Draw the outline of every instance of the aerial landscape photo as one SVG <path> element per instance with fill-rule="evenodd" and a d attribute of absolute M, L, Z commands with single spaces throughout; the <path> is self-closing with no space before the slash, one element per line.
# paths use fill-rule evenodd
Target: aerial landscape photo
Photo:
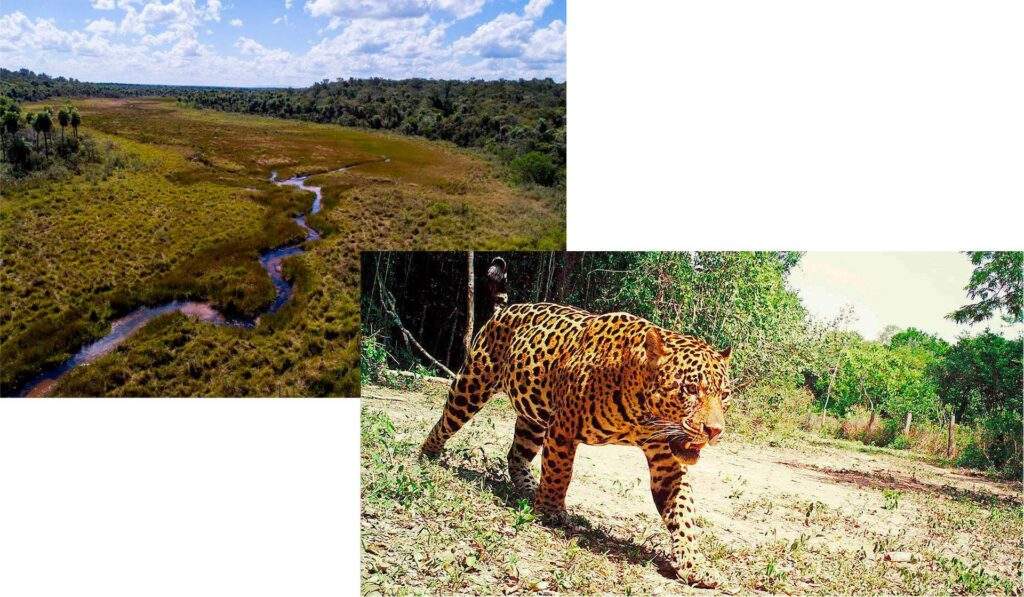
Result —
<path fill-rule="evenodd" d="M 566 144 L 565 3 L 561 1 L 416 0 L 368 3 L 326 0 L 229 3 L 216 0 L 97 0 L 56 4 L 11 0 L 0 7 L 0 184 L 0 396 L 356 396 L 359 391 L 359 251 L 373 249 L 564 249 Z"/>

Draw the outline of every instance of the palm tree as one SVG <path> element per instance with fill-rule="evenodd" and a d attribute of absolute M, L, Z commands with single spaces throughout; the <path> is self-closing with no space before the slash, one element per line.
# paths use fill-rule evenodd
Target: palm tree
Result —
<path fill-rule="evenodd" d="M 74 131 L 75 139 L 78 140 L 78 128 L 81 123 L 81 118 L 77 108 L 73 107 L 72 106 L 70 116 L 70 123 Z"/>
<path fill-rule="evenodd" d="M 66 105 L 60 109 L 58 113 L 58 121 L 61 128 L 62 137 L 61 139 L 62 145 L 65 140 L 65 129 L 70 122 L 70 113 L 71 109 L 70 105 Z"/>
<path fill-rule="evenodd" d="M 49 135 L 52 130 L 53 125 L 52 110 L 48 107 L 37 114 L 33 124 L 37 131 L 43 134 L 44 138 L 45 151 L 48 155 L 48 143 Z"/>

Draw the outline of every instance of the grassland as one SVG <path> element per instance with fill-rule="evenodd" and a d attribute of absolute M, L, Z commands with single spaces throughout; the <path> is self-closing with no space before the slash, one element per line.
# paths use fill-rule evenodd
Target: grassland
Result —
<path fill-rule="evenodd" d="M 7 395 L 31 375 L 65 360 L 80 344 L 105 334 L 112 320 L 136 307 L 176 298 L 205 299 L 229 314 L 250 316 L 261 312 L 273 298 L 273 288 L 257 261 L 259 251 L 302 239 L 301 231 L 289 217 L 308 210 L 311 196 L 269 183 L 268 174 L 325 173 L 356 164 L 354 169 L 310 178 L 324 190 L 324 210 L 309 220 L 324 236 L 285 264 L 297 290 L 288 305 L 252 330 L 215 327 L 175 315 L 158 319 L 109 355 L 64 377 L 52 390 L 58 395 L 355 395 L 358 390 L 358 250 L 373 248 L 467 248 L 558 247 L 564 245 L 564 196 L 551 190 L 512 188 L 486 159 L 440 143 L 347 128 L 183 108 L 166 99 L 98 100 L 76 101 L 84 117 L 83 133 L 107 145 L 113 159 L 65 176 L 5 180 L 0 205 L 0 386 Z"/>
<path fill-rule="evenodd" d="M 1020 484 L 995 481 L 963 470 L 943 468 L 882 453 L 867 454 L 785 438 L 756 444 L 732 437 L 709 449 L 691 470 L 697 501 L 700 549 L 706 564 L 717 570 L 727 582 L 716 592 L 689 588 L 670 578 L 667 534 L 650 497 L 646 466 L 639 449 L 618 446 L 580 447 L 567 500 L 571 523 L 553 528 L 537 521 L 528 503 L 513 495 L 504 467 L 515 418 L 506 397 L 496 396 L 449 444 L 440 462 L 418 460 L 417 449 L 441 410 L 446 392 L 444 384 L 417 384 L 402 375 L 406 389 L 364 386 L 362 432 L 362 589 L 364 594 L 472 593 L 477 594 L 540 592 L 639 594 L 695 593 L 882 594 L 1021 594 L 1022 517 Z"/>

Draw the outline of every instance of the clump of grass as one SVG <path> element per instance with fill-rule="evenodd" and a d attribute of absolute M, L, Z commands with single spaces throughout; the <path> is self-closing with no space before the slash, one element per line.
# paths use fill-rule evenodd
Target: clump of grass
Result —
<path fill-rule="evenodd" d="M 898 490 L 890 489 L 883 489 L 883 495 L 884 503 L 882 507 L 887 510 L 896 510 L 899 506 L 899 502 L 902 492 Z"/>

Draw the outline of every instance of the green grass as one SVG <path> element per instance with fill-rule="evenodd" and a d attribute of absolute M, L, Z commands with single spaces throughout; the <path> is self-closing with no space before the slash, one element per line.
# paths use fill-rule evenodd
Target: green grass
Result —
<path fill-rule="evenodd" d="M 96 100 L 76 101 L 84 117 L 83 134 L 111 144 L 110 150 L 126 157 L 59 178 L 4 181 L 0 212 L 0 388 L 8 394 L 33 374 L 66 360 L 77 347 L 108 332 L 111 321 L 137 307 L 177 298 L 208 300 L 229 314 L 250 316 L 262 312 L 275 295 L 271 283 L 257 261 L 260 251 L 303 238 L 290 216 L 309 210 L 310 195 L 271 184 L 266 178 L 273 169 L 282 177 L 363 163 L 348 172 L 313 177 L 310 182 L 324 187 L 324 210 L 308 220 L 324 237 L 285 265 L 298 284 L 290 305 L 252 331 L 220 328 L 174 316 L 150 325 L 109 355 L 65 377 L 53 388 L 56 395 L 356 395 L 358 391 L 358 252 L 369 248 L 465 248 L 564 247 L 564 195 L 511 188 L 499 179 L 492 164 L 472 153 L 424 140 L 339 127 L 182 108 L 168 99 Z M 388 155 L 389 163 L 367 163 Z"/>

